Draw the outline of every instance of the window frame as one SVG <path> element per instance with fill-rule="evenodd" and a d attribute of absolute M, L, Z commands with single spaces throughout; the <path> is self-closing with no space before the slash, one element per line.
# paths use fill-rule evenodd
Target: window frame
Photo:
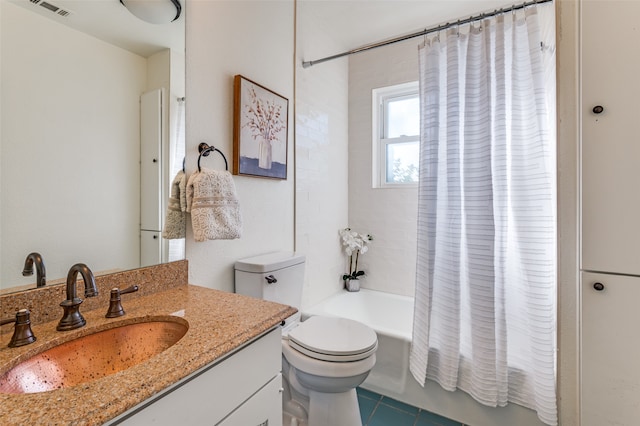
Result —
<path fill-rule="evenodd" d="M 390 100 L 396 100 L 404 98 L 411 98 L 419 95 L 419 81 L 410 82 L 372 89 L 372 188 L 410 188 L 419 186 L 417 182 L 399 182 L 389 183 L 386 181 L 387 163 L 387 149 L 389 145 L 401 144 L 411 142 L 420 142 L 420 134 L 393 138 L 384 138 L 385 134 L 385 128 L 387 117 L 386 110 L 386 106 Z"/>

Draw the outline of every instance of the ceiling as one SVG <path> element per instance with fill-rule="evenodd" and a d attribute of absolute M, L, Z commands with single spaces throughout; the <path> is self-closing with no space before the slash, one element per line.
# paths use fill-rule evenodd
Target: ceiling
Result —
<path fill-rule="evenodd" d="M 144 22 L 133 15 L 117 0 L 46 0 L 46 2 L 70 12 L 68 16 L 62 17 L 38 4 L 34 4 L 29 0 L 7 0 L 13 3 L 53 20 L 140 55 L 146 57 L 166 48 L 183 51 L 185 38 L 184 27 L 185 18 L 184 7 L 185 0 L 181 1 L 183 5 L 183 11 L 178 20 L 168 24 L 157 25 Z"/>
<path fill-rule="evenodd" d="M 485 12 L 511 7 L 513 3 L 508 0 L 298 0 L 300 7 L 309 8 L 315 18 L 323 20 L 323 27 L 330 30 L 346 51 L 399 36 L 409 34 L 448 22 L 452 22 Z M 520 0 L 516 3 L 520 3 L 524 0 Z"/>
<path fill-rule="evenodd" d="M 297 0 L 299 7 L 310 8 L 315 18 L 324 21 L 323 27 L 328 29 L 346 50 L 352 49 L 398 36 L 408 34 L 447 22 L 451 22 L 484 12 L 512 6 L 507 0 Z M 29 0 L 7 0 L 54 20 L 145 57 L 169 47 L 175 49 L 183 50 L 185 37 L 184 29 L 186 0 L 182 0 L 183 12 L 178 20 L 170 24 L 156 25 L 147 23 L 135 17 L 117 0 L 45 0 L 72 13 L 66 17 L 61 17 L 39 5 L 35 5 Z M 221 1 L 219 0 L 197 0 L 201 1 Z"/>

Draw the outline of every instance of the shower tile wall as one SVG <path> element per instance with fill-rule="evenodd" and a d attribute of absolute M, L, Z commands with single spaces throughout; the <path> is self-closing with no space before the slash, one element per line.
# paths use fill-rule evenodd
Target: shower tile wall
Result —
<path fill-rule="evenodd" d="M 344 272 L 345 260 L 341 253 L 338 230 L 348 225 L 348 156 L 347 137 L 348 93 L 348 64 L 347 60 L 328 62 L 319 66 L 302 69 L 301 60 L 325 51 L 339 50 L 343 48 L 332 39 L 332 33 L 324 29 L 313 12 L 314 2 L 303 2 L 298 5 L 298 28 L 305 28 L 298 42 L 298 50 L 301 56 L 297 62 L 296 83 L 296 250 L 307 255 L 303 307 L 312 305 L 340 290 L 343 285 L 340 278 Z"/>
<path fill-rule="evenodd" d="M 362 287 L 409 296 L 414 296 L 417 205 L 417 187 L 402 189 L 372 189 L 372 89 L 418 80 L 418 58 L 416 44 L 420 41 L 413 40 L 349 56 L 349 224 L 361 233 L 371 233 L 375 238 L 368 252 L 359 263 L 367 274 L 362 283 Z"/>
<path fill-rule="evenodd" d="M 417 62 L 416 41 L 400 44 L 305 68 L 301 66 L 301 61 L 322 57 L 329 53 L 343 51 L 351 47 L 342 45 L 330 29 L 323 27 L 314 8 L 321 7 L 320 2 L 299 2 L 297 9 L 297 28 L 296 99 L 296 249 L 308 255 L 303 307 L 316 303 L 342 288 L 340 277 L 347 269 L 347 260 L 340 247 L 337 231 L 346 225 L 375 237 L 370 251 L 359 262 L 368 275 L 361 282 L 363 287 L 405 295 L 412 296 L 415 271 L 415 241 L 417 206 L 417 188 L 395 190 L 371 188 L 371 88 L 417 80 Z"/>

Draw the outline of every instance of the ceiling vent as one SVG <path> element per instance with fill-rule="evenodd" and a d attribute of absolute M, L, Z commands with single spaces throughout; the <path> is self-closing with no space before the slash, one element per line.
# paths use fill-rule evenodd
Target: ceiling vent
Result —
<path fill-rule="evenodd" d="M 33 5 L 38 5 L 55 14 L 63 17 L 67 17 L 73 13 L 68 10 L 59 7 L 47 1 L 41 0 L 29 0 Z"/>

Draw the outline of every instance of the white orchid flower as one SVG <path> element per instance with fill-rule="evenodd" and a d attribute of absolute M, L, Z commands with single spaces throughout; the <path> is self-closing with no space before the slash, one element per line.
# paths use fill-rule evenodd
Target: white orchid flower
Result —
<path fill-rule="evenodd" d="M 365 275 L 364 271 L 358 271 L 358 256 L 365 253 L 369 250 L 368 243 L 374 239 L 370 234 L 364 235 L 352 230 L 351 228 L 343 228 L 339 233 L 346 255 L 349 256 L 349 273 L 342 276 L 345 281 L 353 279 L 357 280 L 361 276 Z"/>

